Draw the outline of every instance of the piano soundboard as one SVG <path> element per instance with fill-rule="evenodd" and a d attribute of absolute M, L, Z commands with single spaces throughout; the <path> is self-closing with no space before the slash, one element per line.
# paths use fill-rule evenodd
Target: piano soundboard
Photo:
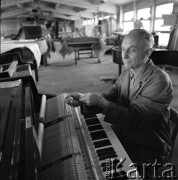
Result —
<path fill-rule="evenodd" d="M 115 178 L 120 179 L 129 179 L 127 173 L 132 162 L 109 124 L 103 121 L 104 116 L 100 114 L 88 116 L 83 116 L 80 112 L 80 108 L 74 108 L 64 103 L 64 101 L 66 94 L 62 94 L 47 100 L 45 106 L 44 131 L 41 131 L 44 137 L 40 139 L 36 138 L 42 143 L 37 142 L 40 156 L 40 160 L 37 165 L 38 179 L 43 180 L 67 179 L 74 180 L 99 180 Z M 113 161 L 118 170 L 113 169 Z M 40 132 L 38 132 L 38 136 L 40 136 Z M 39 146 L 40 143 L 41 149 Z"/>

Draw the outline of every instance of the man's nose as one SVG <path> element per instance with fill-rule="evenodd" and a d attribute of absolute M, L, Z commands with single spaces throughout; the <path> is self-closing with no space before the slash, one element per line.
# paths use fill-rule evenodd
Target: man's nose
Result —
<path fill-rule="evenodd" d="M 127 51 L 122 51 L 122 57 L 123 59 L 127 59 L 129 56 Z"/>

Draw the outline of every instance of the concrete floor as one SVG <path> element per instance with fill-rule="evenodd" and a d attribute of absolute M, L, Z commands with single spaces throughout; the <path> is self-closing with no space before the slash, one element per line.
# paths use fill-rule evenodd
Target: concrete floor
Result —
<path fill-rule="evenodd" d="M 107 91 L 111 86 L 113 82 L 104 82 L 100 80 L 101 77 L 110 76 L 117 77 L 118 73 L 118 65 L 113 63 L 111 54 L 105 54 L 103 60 L 99 65 L 97 58 L 92 58 L 82 59 L 78 61 L 78 65 L 74 65 L 74 52 L 70 55 L 66 55 L 65 59 L 60 55 L 59 51 L 61 47 L 60 43 L 55 42 L 56 49 L 56 53 L 51 53 L 51 57 L 48 61 L 48 66 L 44 67 L 43 66 L 39 68 L 39 81 L 37 84 L 38 89 L 41 94 L 49 94 L 56 95 L 61 93 L 80 92 L 92 92 L 101 93 Z M 171 105 L 174 108 L 178 111 L 178 71 L 166 70 L 170 77 L 172 81 L 174 89 L 174 96 Z M 177 136 L 173 157 L 173 162 L 175 166 L 176 172 L 177 177 L 178 175 L 178 138 Z M 88 55 L 84 55 L 85 57 Z"/>

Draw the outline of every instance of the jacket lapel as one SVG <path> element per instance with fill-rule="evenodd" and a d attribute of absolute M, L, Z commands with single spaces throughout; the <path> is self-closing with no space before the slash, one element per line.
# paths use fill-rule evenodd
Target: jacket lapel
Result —
<path fill-rule="evenodd" d="M 129 105 L 129 91 L 130 77 L 130 71 L 126 71 L 126 72 L 123 76 L 121 80 L 121 84 L 122 84 L 121 88 L 121 92 L 122 98 L 121 96 L 123 102 L 121 103 L 124 103 L 126 106 Z"/>
<path fill-rule="evenodd" d="M 131 90 L 130 93 L 130 102 L 131 102 L 136 98 L 137 98 L 138 95 L 144 86 L 147 78 L 150 76 L 150 73 L 151 75 L 154 68 L 154 65 L 152 61 L 150 59 L 148 63 L 148 65 L 144 71 L 139 75 L 135 81 L 134 85 Z"/>

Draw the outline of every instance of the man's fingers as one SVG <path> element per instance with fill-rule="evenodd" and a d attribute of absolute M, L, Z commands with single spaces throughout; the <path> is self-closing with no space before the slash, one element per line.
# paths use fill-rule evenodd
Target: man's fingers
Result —
<path fill-rule="evenodd" d="M 66 95 L 65 102 L 69 105 L 75 107 L 79 106 L 83 103 L 88 104 L 89 100 L 88 99 L 88 95 L 87 94 L 73 93 L 71 95 L 70 93 L 67 97 Z"/>
<path fill-rule="evenodd" d="M 65 100 L 66 103 L 68 103 L 72 101 L 74 99 L 71 97 L 66 97 Z"/>
<path fill-rule="evenodd" d="M 80 98 L 84 96 L 84 94 L 76 93 L 72 93 L 66 96 L 66 99 L 71 98 L 76 99 L 74 100 L 79 100 Z"/>
<path fill-rule="evenodd" d="M 81 102 L 78 100 L 73 99 L 75 98 L 70 97 L 66 99 L 65 98 L 65 103 L 66 103 L 71 106 L 74 107 L 80 106 Z"/>

